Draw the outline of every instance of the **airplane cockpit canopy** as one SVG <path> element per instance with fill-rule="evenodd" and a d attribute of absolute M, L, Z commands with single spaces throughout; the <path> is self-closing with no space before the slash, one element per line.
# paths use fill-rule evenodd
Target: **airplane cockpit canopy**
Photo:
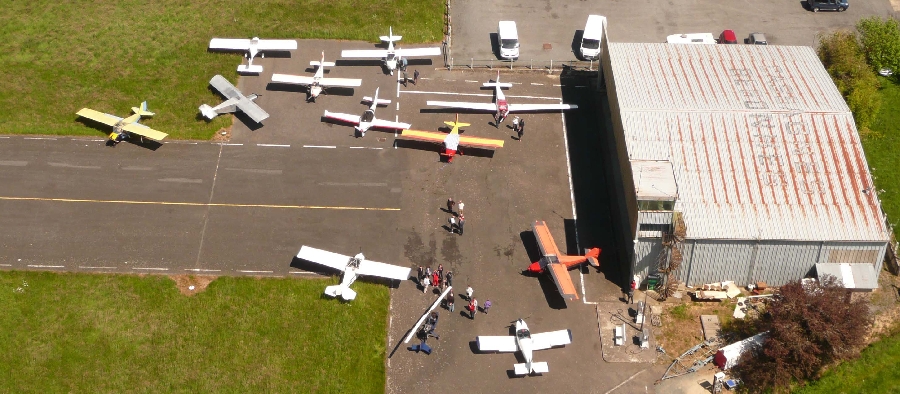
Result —
<path fill-rule="evenodd" d="M 529 330 L 525 329 L 519 329 L 516 334 L 519 339 L 530 338 L 530 334 Z"/>
<path fill-rule="evenodd" d="M 361 122 L 372 122 L 374 119 L 374 111 L 370 110 L 366 110 L 361 117 Z"/>

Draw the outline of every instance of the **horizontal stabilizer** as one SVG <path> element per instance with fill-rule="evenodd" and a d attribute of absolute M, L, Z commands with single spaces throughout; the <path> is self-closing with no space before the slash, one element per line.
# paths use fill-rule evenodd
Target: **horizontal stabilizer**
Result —
<path fill-rule="evenodd" d="M 383 99 L 378 99 L 376 104 L 380 105 L 385 106 L 391 103 L 391 100 Z M 368 96 L 364 96 L 362 100 L 365 102 L 372 102 L 373 98 Z"/>
<path fill-rule="evenodd" d="M 538 373 L 540 374 L 549 372 L 549 368 L 547 362 L 532 362 L 532 370 L 534 373 Z"/>
<path fill-rule="evenodd" d="M 391 36 L 381 36 L 379 37 L 381 41 L 386 42 L 400 41 L 402 38 L 402 36 L 393 35 Z"/>
<path fill-rule="evenodd" d="M 344 287 L 340 285 L 335 285 L 326 287 L 324 294 L 333 297 L 340 297 L 345 300 L 348 301 L 355 299 L 356 295 L 355 291 L 347 287 Z"/>
<path fill-rule="evenodd" d="M 310 64 L 311 66 L 324 67 L 334 67 L 336 64 L 333 62 L 325 62 L 323 63 L 319 61 L 311 61 Z"/>
<path fill-rule="evenodd" d="M 217 112 L 213 110 L 213 108 L 206 104 L 202 104 L 199 108 L 200 111 L 203 116 L 210 120 L 211 120 L 218 116 Z"/>
<path fill-rule="evenodd" d="M 484 88 L 485 87 L 494 87 L 509 88 L 513 87 L 511 83 L 501 83 L 493 82 L 483 83 Z"/>
<path fill-rule="evenodd" d="M 514 364 L 514 373 L 517 375 L 528 375 L 530 372 L 527 367 L 528 366 L 524 363 L 520 363 L 518 364 Z"/>
<path fill-rule="evenodd" d="M 260 65 L 239 65 L 236 70 L 240 73 L 255 73 L 257 74 L 262 72 L 264 68 Z"/>

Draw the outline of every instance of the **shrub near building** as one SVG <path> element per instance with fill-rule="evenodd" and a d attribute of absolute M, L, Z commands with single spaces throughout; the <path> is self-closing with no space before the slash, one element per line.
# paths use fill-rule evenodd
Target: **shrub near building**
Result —
<path fill-rule="evenodd" d="M 857 128 L 863 133 L 867 133 L 880 108 L 881 102 L 878 92 L 879 84 L 875 73 L 867 62 L 863 49 L 855 33 L 848 31 L 837 31 L 829 35 L 823 37 L 820 41 L 817 52 L 825 67 L 831 76 L 842 95 L 844 96 L 857 124 Z"/>

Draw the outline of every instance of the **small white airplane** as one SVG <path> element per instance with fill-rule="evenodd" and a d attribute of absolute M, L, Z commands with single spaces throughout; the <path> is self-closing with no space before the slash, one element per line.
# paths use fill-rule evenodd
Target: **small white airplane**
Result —
<path fill-rule="evenodd" d="M 138 107 L 132 107 L 133 115 L 126 118 L 122 118 L 111 114 L 104 113 L 87 108 L 83 108 L 76 113 L 79 116 L 114 127 L 108 137 L 113 146 L 134 134 L 154 140 L 160 141 L 169 135 L 153 129 L 139 123 L 141 117 L 148 117 L 156 114 L 149 111 L 146 100 Z"/>
<path fill-rule="evenodd" d="M 392 76 L 397 67 L 397 63 L 401 57 L 441 56 L 441 47 L 415 48 L 405 49 L 395 48 L 393 43 L 402 39 L 402 36 L 394 36 L 392 33 L 392 27 L 389 28 L 389 36 L 379 36 L 380 40 L 384 42 L 388 42 L 388 48 L 384 50 L 343 50 L 341 56 L 348 58 L 381 58 Z"/>
<path fill-rule="evenodd" d="M 256 122 L 260 123 L 270 115 L 252 101 L 260 96 L 256 94 L 245 96 L 225 78 L 220 75 L 215 75 L 210 81 L 210 85 L 222 94 L 227 100 L 214 107 L 204 104 L 199 107 L 200 112 L 208 119 L 212 119 L 223 113 L 232 113 L 239 109 Z"/>
<path fill-rule="evenodd" d="M 544 350 L 552 347 L 563 346 L 571 343 L 571 331 L 567 329 L 543 333 L 531 334 L 524 320 L 519 318 L 515 323 L 515 336 L 478 336 L 476 340 L 480 352 L 513 352 L 520 351 L 527 362 L 514 365 L 514 371 L 516 375 L 526 375 L 534 373 L 547 373 L 549 370 L 547 362 L 533 362 L 533 351 Z"/>
<path fill-rule="evenodd" d="M 348 114 L 325 111 L 323 117 L 333 119 L 349 123 L 356 124 L 355 129 L 364 137 L 366 133 L 371 127 L 402 130 L 410 128 L 411 124 L 389 121 L 375 118 L 375 110 L 378 105 L 386 106 L 392 101 L 384 99 L 378 99 L 378 94 L 379 90 L 377 87 L 374 98 L 366 96 L 362 97 L 364 102 L 371 102 L 370 107 L 360 116 Z"/>
<path fill-rule="evenodd" d="M 356 298 L 357 293 L 349 288 L 356 279 L 358 275 L 375 276 L 396 280 L 405 280 L 409 278 L 410 268 L 381 263 L 365 259 L 364 255 L 360 253 L 352 257 L 347 256 L 310 247 L 303 245 L 296 257 L 300 259 L 329 267 L 343 272 L 341 284 L 326 287 L 324 294 L 333 297 L 340 297 L 348 302 Z"/>
<path fill-rule="evenodd" d="M 578 105 L 562 104 L 509 104 L 505 96 L 502 91 L 502 88 L 512 88 L 512 83 L 500 83 L 500 74 L 498 70 L 497 79 L 493 82 L 483 83 L 484 87 L 495 87 L 496 102 L 490 103 L 453 102 L 441 101 L 427 101 L 426 104 L 432 106 L 446 107 L 482 111 L 490 111 L 500 116 L 500 122 L 511 112 L 533 112 L 577 109 Z"/>
<path fill-rule="evenodd" d="M 247 65 L 239 65 L 237 71 L 243 73 L 261 73 L 264 68 L 260 65 L 253 65 L 252 62 L 257 53 L 265 51 L 282 51 L 297 50 L 297 40 L 269 39 L 260 39 L 258 36 L 251 39 L 238 39 L 216 38 L 211 39 L 208 49 L 222 50 L 248 51 L 247 56 L 249 60 Z M 260 54 L 264 59 L 264 53 Z"/>
<path fill-rule="evenodd" d="M 309 94 L 307 102 L 311 101 L 315 102 L 315 100 L 324 89 L 326 87 L 357 87 L 361 86 L 361 79 L 335 78 L 328 78 L 324 77 L 324 68 L 336 66 L 334 62 L 325 62 L 325 56 L 323 50 L 321 61 L 311 61 L 310 65 L 317 68 L 313 77 L 282 74 L 273 74 L 272 78 L 272 82 L 308 86 Z"/>

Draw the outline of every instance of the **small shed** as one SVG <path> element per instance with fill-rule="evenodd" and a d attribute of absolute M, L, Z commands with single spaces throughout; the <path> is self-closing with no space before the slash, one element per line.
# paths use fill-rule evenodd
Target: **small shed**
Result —
<path fill-rule="evenodd" d="M 713 361 L 715 365 L 724 370 L 729 369 L 735 365 L 744 351 L 756 348 L 761 347 L 768 332 L 764 332 L 754 336 L 726 346 L 718 350 L 714 357 Z"/>
<path fill-rule="evenodd" d="M 823 276 L 827 274 L 835 277 L 840 280 L 846 289 L 854 291 L 873 291 L 878 287 L 877 276 L 875 268 L 872 264 L 862 263 L 820 263 L 815 265 L 817 276 L 820 282 Z"/>

